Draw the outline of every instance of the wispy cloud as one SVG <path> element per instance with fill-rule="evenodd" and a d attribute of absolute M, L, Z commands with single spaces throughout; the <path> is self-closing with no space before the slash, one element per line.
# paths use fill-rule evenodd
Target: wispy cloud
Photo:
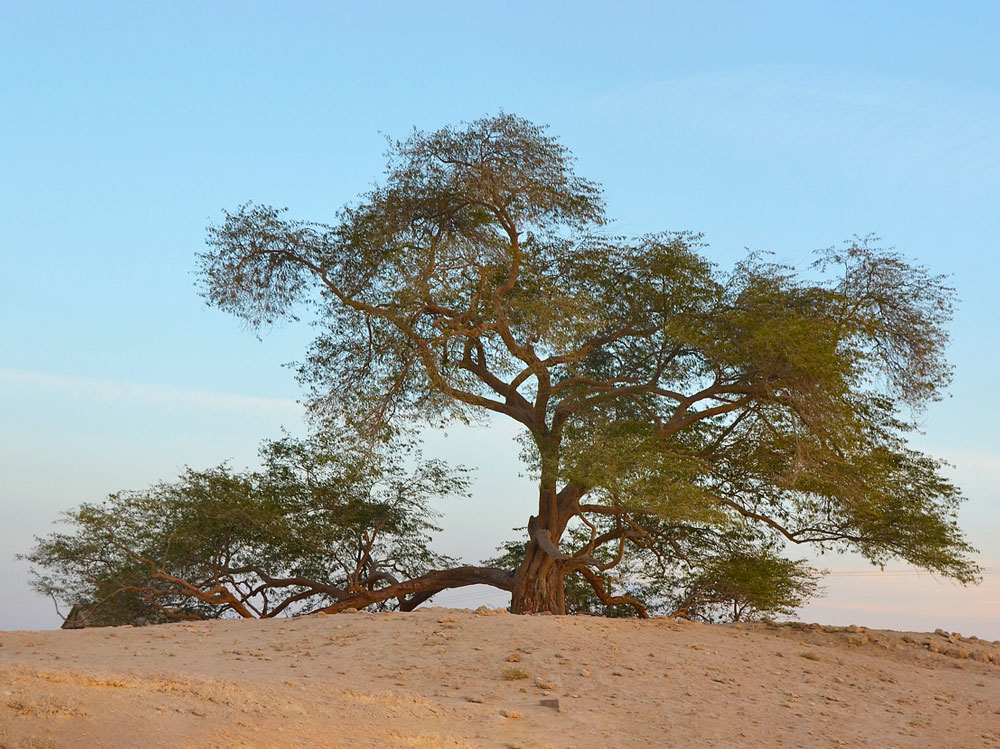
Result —
<path fill-rule="evenodd" d="M 905 172 L 930 171 L 940 178 L 967 179 L 973 174 L 1000 177 L 1000 133 L 994 125 L 1000 115 L 1000 98 L 981 92 L 961 91 L 922 81 L 835 76 L 819 71 L 794 72 L 764 69 L 670 79 L 612 92 L 581 104 L 584 108 L 636 117 L 662 118 L 668 112 L 670 126 L 712 133 L 717 142 L 737 142 L 765 151 L 837 154 L 838 160 L 853 155 L 873 169 L 891 162 L 898 177 L 905 178 Z M 858 162 L 850 157 L 844 168 L 855 168 Z"/>
<path fill-rule="evenodd" d="M 867 612 L 885 614 L 897 614 L 915 616 L 940 616 L 944 611 L 953 616 L 960 616 L 971 619 L 980 619 L 995 621 L 999 601 L 994 599 L 976 599 L 946 606 L 938 602 L 925 604 L 906 602 L 884 602 L 880 603 L 849 601 L 828 602 L 818 598 L 808 604 L 809 608 L 833 611 Z"/>
<path fill-rule="evenodd" d="M 987 574 L 979 586 L 961 586 L 926 575 L 913 576 L 897 575 L 857 576 L 848 574 L 842 577 L 826 577 L 823 582 L 827 597 L 811 600 L 804 609 L 816 611 L 815 615 L 822 617 L 834 611 L 897 616 L 898 626 L 910 626 L 903 623 L 915 618 L 938 619 L 949 617 L 990 623 L 992 633 L 996 629 L 994 624 L 1000 620 L 1000 581 L 995 574 Z"/>
<path fill-rule="evenodd" d="M 140 383 L 94 378 L 86 378 L 26 370 L 0 368 L 0 384 L 12 387 L 28 388 L 34 390 L 53 390 L 93 402 L 110 402 L 129 401 L 155 406 L 219 411 L 271 413 L 299 417 L 303 411 L 301 405 L 293 400 L 213 392 L 167 385 Z"/>

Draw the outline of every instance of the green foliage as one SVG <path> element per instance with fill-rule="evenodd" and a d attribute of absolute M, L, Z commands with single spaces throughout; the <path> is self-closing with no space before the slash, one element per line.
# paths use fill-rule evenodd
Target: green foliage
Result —
<path fill-rule="evenodd" d="M 463 471 L 448 470 L 439 461 L 416 461 L 416 468 L 405 469 L 406 450 L 374 452 L 338 434 L 302 440 L 288 438 L 263 443 L 261 471 L 235 472 L 225 465 L 202 471 L 186 469 L 174 483 L 160 483 L 146 490 L 115 493 L 99 504 L 84 503 L 63 516 L 70 529 L 37 539 L 36 548 L 22 557 L 35 565 L 34 588 L 68 606 L 79 604 L 90 610 L 89 624 L 153 623 L 181 618 L 210 618 L 233 615 L 262 616 L 307 612 L 339 600 L 352 591 L 375 589 L 452 562 L 426 548 L 435 515 L 427 503 L 434 496 L 463 493 L 468 483 Z"/>
<path fill-rule="evenodd" d="M 733 551 L 708 560 L 704 567 L 695 573 L 689 573 L 684 581 L 683 596 L 676 611 L 691 617 L 709 621 L 744 621 L 770 617 L 793 615 L 798 608 L 818 593 L 817 580 L 821 573 L 809 568 L 803 560 L 790 560 L 777 555 L 772 548 L 763 547 L 758 549 Z"/>

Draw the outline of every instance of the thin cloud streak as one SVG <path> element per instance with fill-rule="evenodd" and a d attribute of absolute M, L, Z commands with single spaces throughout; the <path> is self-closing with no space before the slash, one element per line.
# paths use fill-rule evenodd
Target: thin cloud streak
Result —
<path fill-rule="evenodd" d="M 933 580 L 923 575 L 916 577 L 894 576 L 868 577 L 847 576 L 824 579 L 825 596 L 810 600 L 797 615 L 807 620 L 827 621 L 833 623 L 848 621 L 881 628 L 904 629 L 919 629 L 941 627 L 969 632 L 992 639 L 1000 637 L 1000 582 L 995 575 L 986 575 L 981 585 L 963 587 L 938 579 Z M 986 559 L 992 564 L 996 559 Z"/>
<path fill-rule="evenodd" d="M 85 378 L 19 369 L 0 368 L 0 384 L 40 390 L 57 390 L 75 397 L 98 403 L 121 401 L 131 401 L 155 406 L 237 412 L 254 412 L 302 417 L 303 407 L 295 400 L 212 392 L 166 385 L 139 383 L 93 378 Z"/>
<path fill-rule="evenodd" d="M 995 606 L 999 601 L 989 599 L 975 601 L 965 606 L 956 606 L 950 605 L 946 608 L 939 602 L 932 604 L 880 603 L 874 603 L 850 601 L 836 602 L 825 602 L 821 600 L 810 601 L 807 608 L 833 611 L 869 612 L 873 613 L 930 616 L 941 616 L 944 612 L 950 616 L 995 621 L 995 613 L 990 611 L 983 611 L 979 606 L 984 605 Z"/>
<path fill-rule="evenodd" d="M 601 111 L 655 112 L 664 100 L 683 110 L 684 117 L 673 124 L 685 123 L 702 131 L 713 130 L 721 139 L 760 139 L 762 133 L 775 133 L 778 137 L 767 145 L 757 142 L 757 147 L 795 149 L 811 154 L 818 149 L 854 154 L 860 158 L 896 158 L 910 170 L 918 169 L 956 180 L 968 180 L 974 173 L 993 180 L 1000 174 L 1000 136 L 992 124 L 1000 113 L 1000 101 L 988 94 L 913 86 L 911 81 L 890 79 L 861 81 L 841 77 L 831 80 L 827 76 L 810 80 L 806 75 L 762 68 L 753 73 L 715 74 L 665 80 L 608 93 L 584 103 L 584 108 Z"/>

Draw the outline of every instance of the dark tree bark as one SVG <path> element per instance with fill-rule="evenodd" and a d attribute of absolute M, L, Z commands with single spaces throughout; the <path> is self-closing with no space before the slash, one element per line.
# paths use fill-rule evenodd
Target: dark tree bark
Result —
<path fill-rule="evenodd" d="M 564 573 L 561 563 L 554 559 L 535 542 L 530 542 L 524 561 L 515 574 L 512 595 L 511 612 L 517 614 L 547 612 L 555 614 L 565 614 Z"/>
<path fill-rule="evenodd" d="M 349 609 L 358 609 L 393 598 L 400 599 L 400 610 L 408 611 L 442 590 L 478 584 L 485 584 L 505 590 L 512 590 L 513 578 L 510 571 L 496 568 L 466 566 L 442 571 L 433 571 L 409 580 L 375 590 L 360 590 L 345 596 L 335 603 L 319 610 L 323 613 L 335 613 Z"/>

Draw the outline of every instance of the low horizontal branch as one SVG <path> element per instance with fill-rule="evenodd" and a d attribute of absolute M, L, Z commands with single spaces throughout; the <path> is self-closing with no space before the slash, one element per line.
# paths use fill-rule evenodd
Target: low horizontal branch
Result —
<path fill-rule="evenodd" d="M 411 601 L 404 596 L 420 596 L 425 600 L 428 596 L 421 595 L 427 593 L 479 584 L 483 584 L 507 591 L 513 591 L 514 571 L 499 568 L 465 566 L 446 570 L 432 571 L 418 577 L 376 590 L 354 591 L 329 606 L 319 609 L 316 613 L 335 613 L 348 609 L 357 609 L 393 598 L 401 598 L 401 607 L 405 607 Z"/>

